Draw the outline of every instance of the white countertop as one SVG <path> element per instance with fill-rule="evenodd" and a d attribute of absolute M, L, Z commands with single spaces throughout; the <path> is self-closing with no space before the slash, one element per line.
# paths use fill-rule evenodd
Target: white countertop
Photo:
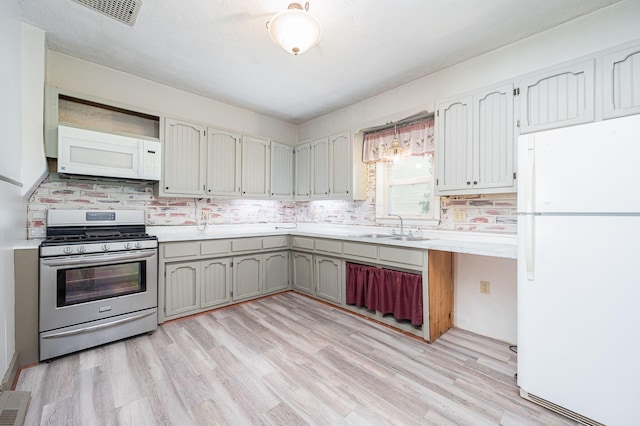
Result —
<path fill-rule="evenodd" d="M 147 232 L 158 237 L 159 242 L 167 242 L 212 239 L 276 235 L 290 235 L 337 239 L 381 244 L 411 248 L 428 249 L 470 254 L 515 259 L 517 255 L 517 236 L 512 234 L 496 234 L 453 231 L 423 230 L 419 236 L 426 239 L 417 241 L 408 241 L 394 240 L 387 238 L 370 238 L 361 236 L 369 233 L 386 234 L 391 234 L 391 228 L 303 223 L 298 224 L 288 223 L 272 224 L 210 225 L 204 230 L 199 230 L 193 226 L 147 226 Z"/>

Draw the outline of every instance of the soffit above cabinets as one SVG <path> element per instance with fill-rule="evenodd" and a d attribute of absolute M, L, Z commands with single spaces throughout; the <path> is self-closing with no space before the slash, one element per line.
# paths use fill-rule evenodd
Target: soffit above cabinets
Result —
<path fill-rule="evenodd" d="M 310 2 L 310 11 L 322 23 L 323 35 L 318 45 L 299 56 L 290 55 L 272 42 L 264 25 L 276 13 L 286 9 L 289 1 L 217 0 L 182 2 L 165 0 L 142 0 L 133 27 L 70 0 L 19 0 L 23 21 L 46 30 L 48 47 L 52 50 L 296 124 L 315 118 L 447 67 L 506 45 L 614 3 L 620 0 L 539 0 L 532 2 L 517 0 L 439 0 L 421 1 L 319 0 Z"/>

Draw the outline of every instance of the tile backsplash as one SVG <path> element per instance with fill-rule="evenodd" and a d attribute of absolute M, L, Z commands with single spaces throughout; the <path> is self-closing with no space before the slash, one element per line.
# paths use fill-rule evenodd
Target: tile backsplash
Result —
<path fill-rule="evenodd" d="M 287 201 L 265 200 L 172 198 L 156 197 L 151 187 L 137 184 L 110 184 L 88 181 L 57 179 L 53 173 L 33 193 L 28 204 L 28 238 L 43 238 L 45 234 L 47 210 L 59 208 L 72 209 L 145 209 L 147 225 L 170 225 L 174 226 L 202 224 L 205 217 L 209 225 L 223 224 L 268 223 L 291 222 L 358 225 L 368 226 L 375 225 L 375 168 L 370 166 L 366 201 L 351 202 L 339 200 L 317 201 Z M 516 193 L 469 196 L 441 197 L 441 223 L 435 228 L 449 230 L 508 233 L 516 233 Z"/>

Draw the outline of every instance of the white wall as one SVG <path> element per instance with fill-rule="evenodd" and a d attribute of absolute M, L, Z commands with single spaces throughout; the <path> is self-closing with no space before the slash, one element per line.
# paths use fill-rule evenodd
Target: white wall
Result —
<path fill-rule="evenodd" d="M 43 141 L 43 120 L 45 57 L 45 31 L 27 24 L 22 24 L 22 106 L 21 110 L 22 114 L 22 194 L 28 196 L 48 173 Z"/>
<path fill-rule="evenodd" d="M 354 133 L 360 129 L 405 117 L 423 109 L 433 110 L 437 101 L 532 72 L 633 40 L 640 39 L 640 0 L 626 0 L 505 47 L 409 83 L 300 125 L 298 132 L 300 141 L 349 129 Z"/>
<path fill-rule="evenodd" d="M 517 289 L 516 260 L 463 254 L 456 254 L 454 258 L 454 274 L 455 278 L 454 291 L 454 326 L 503 341 L 515 344 L 517 340 L 517 314 L 516 303 Z M 480 294 L 480 281 L 488 281 L 490 285 L 490 294 Z"/>
<path fill-rule="evenodd" d="M 47 84 L 132 106 L 142 107 L 159 114 L 216 126 L 223 129 L 235 130 L 245 134 L 266 137 L 286 144 L 295 144 L 297 137 L 297 126 L 247 110 L 196 95 L 99 65 L 53 51 L 48 51 L 46 80 Z"/>
<path fill-rule="evenodd" d="M 300 125 L 298 131 L 300 141 L 349 129 L 354 133 L 361 129 L 406 117 L 421 110 L 434 110 L 437 101 L 520 76 L 612 47 L 640 39 L 640 0 L 626 0 L 526 39 L 423 78 Z M 456 326 L 476 333 L 512 343 L 516 341 L 516 262 L 512 260 L 466 255 L 456 255 L 454 321 Z M 479 293 L 480 280 L 491 281 L 491 294 L 487 296 Z"/>
<path fill-rule="evenodd" d="M 15 350 L 14 285 L 13 247 L 21 234 L 25 234 L 26 212 L 25 204 L 21 197 L 20 181 L 21 177 L 21 35 L 22 27 L 17 0 L 0 1 L 0 56 L 2 60 L 0 72 L 0 120 L 2 131 L 0 135 L 0 339 L 0 378 L 4 377 Z"/>

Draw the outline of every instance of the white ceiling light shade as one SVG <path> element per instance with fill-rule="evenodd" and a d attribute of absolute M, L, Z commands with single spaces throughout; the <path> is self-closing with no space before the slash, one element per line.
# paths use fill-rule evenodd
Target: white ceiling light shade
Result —
<path fill-rule="evenodd" d="M 293 3 L 289 4 L 288 9 L 277 14 L 267 23 L 267 29 L 272 40 L 279 45 L 286 51 L 294 55 L 298 55 L 303 53 L 318 43 L 322 35 L 322 29 L 318 20 L 308 12 L 309 6 L 308 1 L 303 8 L 299 3 Z"/>

